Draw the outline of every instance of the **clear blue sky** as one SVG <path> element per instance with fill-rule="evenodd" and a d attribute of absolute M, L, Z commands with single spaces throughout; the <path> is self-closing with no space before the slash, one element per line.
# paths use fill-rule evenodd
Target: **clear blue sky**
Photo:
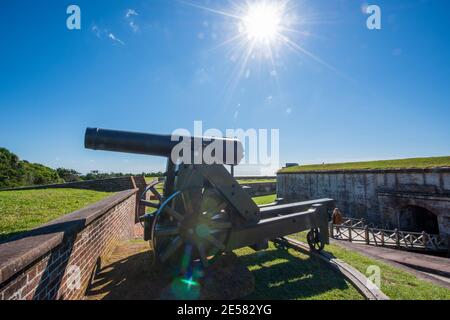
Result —
<path fill-rule="evenodd" d="M 138 172 L 163 169 L 164 159 L 89 151 L 83 149 L 83 134 L 87 126 L 171 134 L 176 127 L 192 129 L 194 120 L 202 120 L 205 126 L 215 128 L 280 128 L 281 162 L 311 163 L 393 158 L 450 155 L 450 143 L 450 4 L 449 0 L 372 0 L 382 8 L 382 30 L 372 32 L 366 28 L 367 15 L 362 12 L 365 0 L 291 1 L 293 12 L 301 22 L 288 37 L 313 54 L 327 65 L 288 48 L 281 47 L 276 58 L 276 78 L 267 60 L 249 62 L 242 77 L 237 77 L 233 72 L 236 66 L 231 45 L 217 46 L 235 33 L 237 27 L 233 19 L 177 1 L 35 0 L 2 0 L 0 4 L 0 144 L 27 160 L 55 167 L 69 167 L 85 172 L 90 170 Z M 82 30 L 70 32 L 66 27 L 66 9 L 69 4 L 80 5 L 82 13 Z M 193 3 L 225 11 L 233 9 L 229 1 L 194 1 Z M 131 8 L 136 13 L 125 17 Z"/>

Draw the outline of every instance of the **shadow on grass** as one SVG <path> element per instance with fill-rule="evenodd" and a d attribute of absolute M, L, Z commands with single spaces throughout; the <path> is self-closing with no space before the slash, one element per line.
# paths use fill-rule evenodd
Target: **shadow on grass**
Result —
<path fill-rule="evenodd" d="M 242 256 L 240 258 L 244 264 L 250 268 L 254 275 L 256 284 L 255 291 L 252 295 L 246 298 L 253 299 L 270 299 L 281 300 L 304 299 L 312 299 L 317 298 L 320 294 L 325 300 L 327 297 L 327 293 L 334 290 L 344 290 L 349 289 L 349 284 L 344 280 L 343 276 L 338 274 L 316 258 L 304 255 L 299 256 L 291 254 L 288 250 L 282 249 L 258 252 Z"/>
<path fill-rule="evenodd" d="M 240 255 L 238 261 L 248 268 L 255 278 L 255 291 L 245 299 L 277 299 L 277 300 L 326 298 L 358 298 L 358 293 L 347 294 L 341 294 L 340 290 L 349 290 L 349 285 L 343 277 L 326 266 L 323 262 L 311 257 L 294 255 L 283 249 L 277 249 L 261 252 L 253 252 L 249 250 L 250 254 Z M 119 259 L 104 267 L 96 276 L 86 293 L 87 299 L 98 300 L 151 300 L 162 299 L 167 296 L 167 290 L 170 286 L 173 277 L 166 272 L 154 270 L 151 266 L 151 254 L 148 250 L 143 252 L 134 252 L 129 257 Z M 193 288 L 191 297 L 189 292 L 184 292 L 183 299 L 195 299 L 195 288 Z M 334 294 L 328 295 L 331 290 Z"/>
<path fill-rule="evenodd" d="M 2 234 L 0 236 L 0 244 L 1 244 L 13 241 L 18 239 L 20 234 L 21 235 L 25 232 L 23 231 L 17 231 L 19 232 L 14 232 Z"/>

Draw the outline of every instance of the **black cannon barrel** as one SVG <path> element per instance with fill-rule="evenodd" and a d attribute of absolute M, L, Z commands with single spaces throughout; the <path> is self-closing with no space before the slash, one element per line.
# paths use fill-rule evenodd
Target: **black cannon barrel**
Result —
<path fill-rule="evenodd" d="M 237 139 L 221 138 L 193 137 L 151 134 L 112 130 L 93 128 L 87 128 L 85 136 L 85 148 L 95 150 L 140 154 L 171 158 L 173 149 L 182 142 L 190 141 L 190 148 L 193 154 L 200 152 L 205 152 L 205 149 L 214 142 L 220 142 L 215 145 L 221 145 L 223 149 L 223 161 L 215 161 L 221 164 L 236 165 L 240 163 L 243 157 L 243 147 L 241 142 Z M 232 151 L 232 154 L 226 154 Z"/>

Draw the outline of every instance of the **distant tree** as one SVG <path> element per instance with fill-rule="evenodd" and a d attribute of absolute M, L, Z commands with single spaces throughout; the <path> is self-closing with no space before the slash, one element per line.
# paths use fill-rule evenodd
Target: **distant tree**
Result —
<path fill-rule="evenodd" d="M 82 180 L 81 178 L 81 174 L 75 170 L 71 169 L 59 168 L 56 170 L 60 178 L 61 178 L 66 182 L 77 182 Z"/>
<path fill-rule="evenodd" d="M 42 185 L 49 184 L 62 183 L 65 181 L 60 178 L 56 170 L 47 167 L 40 164 L 36 164 L 27 162 L 28 161 L 23 161 L 25 172 L 27 174 L 26 185 Z"/>
<path fill-rule="evenodd" d="M 89 180 L 100 180 L 113 178 L 126 177 L 133 176 L 133 174 L 129 173 L 113 173 L 115 172 L 107 173 L 100 173 L 99 171 L 95 170 L 96 171 L 91 171 L 91 172 L 83 176 L 81 176 L 82 180 L 88 181 Z"/>
<path fill-rule="evenodd" d="M 163 177 L 164 175 L 164 173 L 162 172 L 153 172 L 151 173 L 144 173 L 142 174 L 146 177 L 152 177 L 150 178 L 159 177 Z"/>
<path fill-rule="evenodd" d="M 49 184 L 58 183 L 63 181 L 55 170 L 39 164 L 33 164 L 26 161 L 21 161 L 17 155 L 4 148 L 0 148 L 0 188 L 10 188 L 33 185 Z"/>
<path fill-rule="evenodd" d="M 74 169 L 59 168 L 55 170 L 47 167 L 40 164 L 30 163 L 27 161 L 21 161 L 17 155 L 4 148 L 0 148 L 0 188 L 11 188 L 25 186 L 40 185 L 91 180 L 99 180 L 113 178 L 134 176 L 130 173 L 117 173 L 113 172 L 109 173 L 102 173 L 97 170 L 92 171 L 86 175 L 82 175 Z M 150 173 L 142 173 L 142 176 L 155 178 L 164 176 L 164 172 L 154 172 Z"/>
<path fill-rule="evenodd" d="M 23 185 L 24 181 L 24 170 L 23 166 L 18 157 L 18 156 L 12 153 L 8 150 L 4 148 L 0 148 L 0 188 L 4 188 L 15 187 Z"/>

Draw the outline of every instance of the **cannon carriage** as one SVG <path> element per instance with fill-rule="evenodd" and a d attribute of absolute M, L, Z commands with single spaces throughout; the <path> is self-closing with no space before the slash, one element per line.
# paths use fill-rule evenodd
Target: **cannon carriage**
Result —
<path fill-rule="evenodd" d="M 196 260 L 205 267 L 209 266 L 212 260 L 223 253 L 248 246 L 256 250 L 266 250 L 269 241 L 309 229 L 308 242 L 312 250 L 322 250 L 329 241 L 328 227 L 329 211 L 334 208 L 334 199 L 324 199 L 286 204 L 276 204 L 258 207 L 246 191 L 229 172 L 225 166 L 229 165 L 234 166 L 239 164 L 243 157 L 243 145 L 236 139 L 193 137 L 177 137 L 87 128 L 84 146 L 89 149 L 167 157 L 167 170 L 163 181 L 155 181 L 149 184 L 140 201 L 142 204 L 154 210 L 140 218 L 144 226 L 144 239 L 150 241 L 157 263 L 164 265 L 186 266 Z M 214 164 L 208 164 L 203 161 L 203 150 L 213 143 L 223 147 Z M 193 142 L 189 145 L 190 161 L 186 161 L 186 154 L 174 154 L 174 149 L 179 145 L 180 140 Z M 147 195 L 150 191 L 158 201 L 149 201 Z M 159 182 L 164 184 L 162 193 L 158 187 Z"/>

